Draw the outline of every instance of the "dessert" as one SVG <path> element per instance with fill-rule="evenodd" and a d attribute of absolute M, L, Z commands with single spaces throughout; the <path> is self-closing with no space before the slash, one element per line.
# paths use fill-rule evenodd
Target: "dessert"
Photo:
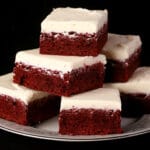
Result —
<path fill-rule="evenodd" d="M 71 96 L 72 97 L 62 97 L 61 102 L 61 104 L 59 116 L 59 133 L 61 134 L 74 135 L 104 135 L 109 134 L 120 133 L 122 132 L 121 125 L 121 119 L 120 115 L 121 109 L 121 102 L 120 98 L 119 91 L 115 89 L 100 88 L 95 90 L 94 90 Z"/>
<path fill-rule="evenodd" d="M 39 49 L 35 49 L 33 50 L 21 51 L 16 54 L 16 57 L 14 71 L 14 76 L 13 80 L 14 82 L 32 89 L 43 91 L 56 95 L 71 96 L 69 95 L 80 93 L 89 90 L 95 89 L 101 87 L 102 87 L 104 78 L 105 67 L 104 66 L 106 63 L 106 59 L 104 55 L 99 55 L 94 57 L 92 56 L 86 56 L 82 57 L 76 56 L 67 56 L 51 55 L 39 54 Z"/>
<path fill-rule="evenodd" d="M 108 83 L 104 85 L 104 87 L 113 88 L 117 88 L 121 92 L 122 106 L 122 115 L 125 116 L 138 116 L 142 115 L 146 113 L 150 113 L 150 75 L 150 67 L 140 67 L 136 69 L 136 70 L 128 81 L 129 82 L 121 83 Z"/>
<path fill-rule="evenodd" d="M 91 56 L 89 55 L 95 56 L 99 54 L 102 48 L 106 42 L 107 40 L 107 34 L 108 14 L 107 10 L 91 10 L 80 8 L 73 8 L 67 7 L 65 8 L 59 8 L 53 9 L 53 11 L 42 21 L 41 25 L 40 46 L 40 53 L 44 54 L 59 55 L 64 55 L 85 56 Z"/>
<path fill-rule="evenodd" d="M 135 70 L 140 64 L 140 60 L 141 46 L 142 43 L 140 37 L 137 35 L 121 35 L 109 33 L 108 36 L 108 40 L 103 48 L 102 53 L 105 54 L 108 61 L 106 69 L 106 77 L 105 81 L 108 82 L 126 82 L 130 77 Z"/>
<path fill-rule="evenodd" d="M 28 125 L 33 125 L 56 115 L 59 111 L 60 101 L 60 97 L 48 94 L 49 93 L 32 90 L 22 86 L 16 84 L 12 82 L 13 76 L 12 72 L 4 75 L 0 76 L 0 118 L 15 122 L 19 124 Z"/>

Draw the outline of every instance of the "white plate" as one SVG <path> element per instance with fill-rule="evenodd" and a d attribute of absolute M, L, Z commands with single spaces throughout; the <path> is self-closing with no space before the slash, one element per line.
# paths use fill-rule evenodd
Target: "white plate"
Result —
<path fill-rule="evenodd" d="M 135 136 L 146 133 L 149 133 L 150 131 L 150 115 L 143 115 L 142 117 L 138 118 L 122 118 L 122 127 L 125 133 L 119 134 L 103 135 L 105 136 L 99 135 L 81 136 L 76 136 L 60 135 L 58 132 L 58 124 L 57 117 L 50 119 L 34 127 L 20 125 L 3 119 L 0 119 L 0 129 L 17 134 L 35 138 L 51 140 L 62 141 L 100 141 L 118 139 L 125 138 Z"/>

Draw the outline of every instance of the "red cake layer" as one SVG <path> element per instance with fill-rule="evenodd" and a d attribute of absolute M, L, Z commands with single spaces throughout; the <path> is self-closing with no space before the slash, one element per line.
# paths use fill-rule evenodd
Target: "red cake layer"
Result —
<path fill-rule="evenodd" d="M 121 125 L 120 112 L 119 110 L 115 111 L 111 110 L 104 110 L 86 109 L 70 109 L 68 110 L 62 110 L 59 115 L 59 132 L 60 134 L 75 135 L 104 135 L 109 134 L 120 133 L 122 132 Z"/>
<path fill-rule="evenodd" d="M 123 62 L 116 61 L 110 60 L 107 61 L 106 73 L 105 80 L 107 82 L 124 82 L 128 81 L 128 80 L 136 69 L 139 67 L 140 63 L 140 58 L 141 48 L 140 48 L 133 54 L 132 54 L 130 58 Z"/>
<path fill-rule="evenodd" d="M 53 33 L 55 32 L 49 33 L 41 33 L 40 38 L 40 53 L 42 54 L 61 55 L 67 55 L 86 56 L 94 56 L 98 55 L 103 47 L 107 40 L 107 24 L 105 24 L 102 29 L 100 29 L 98 33 L 90 34 L 87 33 L 85 34 L 73 32 L 69 32 L 68 35 L 68 36 L 61 33 Z"/>
<path fill-rule="evenodd" d="M 104 65 L 100 63 L 95 64 L 91 66 L 87 66 L 83 68 L 80 68 L 64 74 L 63 77 L 61 72 L 43 69 L 41 68 L 35 68 L 34 66 L 30 66 L 20 63 L 16 63 L 15 65 L 14 72 L 14 76 L 13 80 L 14 82 L 36 90 L 44 91 L 55 95 L 59 95 L 70 96 L 70 95 L 80 93 L 89 90 L 95 89 L 101 87 L 102 87 L 104 78 Z"/>
<path fill-rule="evenodd" d="M 60 97 L 56 96 L 50 96 L 40 99 L 34 100 L 36 101 L 31 102 L 27 105 L 22 101 L 9 96 L 4 95 L 0 95 L 0 118 L 1 118 L 18 123 L 18 124 L 29 125 L 33 125 L 54 116 L 54 115 L 58 114 L 60 105 Z"/>
<path fill-rule="evenodd" d="M 122 92 L 121 96 L 122 104 L 122 116 L 127 117 L 135 117 L 140 116 L 144 114 L 150 114 L 150 95 L 142 94 L 136 93 L 138 94 L 123 94 Z"/>

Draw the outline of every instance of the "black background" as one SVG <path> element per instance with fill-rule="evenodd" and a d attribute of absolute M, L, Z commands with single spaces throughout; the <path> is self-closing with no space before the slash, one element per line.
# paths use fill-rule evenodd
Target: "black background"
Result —
<path fill-rule="evenodd" d="M 89 1 L 83 0 L 27 0 L 4 1 L 4 2 L 0 4 L 0 52 L 0 74 L 3 74 L 12 71 L 15 55 L 17 51 L 22 50 L 35 48 L 40 46 L 39 45 L 40 23 L 52 9 L 52 8 L 69 6 L 74 7 L 82 7 L 90 9 L 108 9 L 109 15 L 109 32 L 121 34 L 136 34 L 140 35 L 143 43 L 142 60 L 141 66 L 142 65 L 150 66 L 149 53 L 150 48 L 149 43 L 149 17 L 148 1 L 144 1 L 118 0 L 93 0 Z M 69 143 L 46 141 L 42 140 L 38 140 L 8 133 L 0 130 L 0 146 L 2 146 L 6 149 L 24 148 L 27 149 L 32 148 L 30 149 L 38 148 L 40 149 L 47 146 L 49 147 L 53 146 L 58 145 L 67 147 L 67 145 L 71 147 L 80 144 L 78 143 Z M 122 140 L 118 140 L 107 142 L 100 142 L 84 143 L 80 143 L 81 146 L 85 146 L 92 145 L 91 148 L 93 148 L 96 146 L 100 146 L 104 144 L 108 146 L 110 145 L 119 144 L 119 145 L 123 144 L 127 145 L 132 144 L 138 145 L 139 144 L 148 144 L 150 137 L 149 133 L 145 135 L 136 137 Z"/>
<path fill-rule="evenodd" d="M 95 149 L 98 150 L 105 149 L 105 150 L 109 148 L 114 149 L 119 149 L 121 150 L 125 148 L 131 149 L 132 148 L 136 149 L 140 148 L 145 149 L 146 147 L 148 148 L 150 140 L 150 134 L 140 135 L 135 137 L 131 137 L 127 139 L 120 139 L 109 141 L 104 141 L 86 142 L 65 142 L 46 140 L 38 139 L 34 139 L 29 137 L 25 137 L 20 135 L 16 135 L 11 133 L 2 131 L 0 129 L 0 149 L 3 150 L 16 150 L 14 149 L 21 150 L 32 150 L 36 149 L 37 150 L 60 150 L 71 150 L 75 149 L 78 150 L 83 149 L 81 150 L 87 149 L 91 149 L 91 150 Z"/>
<path fill-rule="evenodd" d="M 108 9 L 109 15 L 109 32 L 112 32 L 122 34 L 140 34 L 143 43 L 142 60 L 142 65 L 150 65 L 149 56 L 149 52 L 148 54 L 150 48 L 149 43 L 149 16 L 148 18 L 149 10 L 146 6 L 149 6 L 147 1 L 139 1 L 133 2 L 130 0 L 89 0 L 91 1 L 83 0 L 35 0 L 37 1 L 29 0 L 17 0 L 13 1 L 6 1 L 2 4 L 0 4 L 1 25 L 0 32 L 1 37 L 0 44 L 1 48 L 0 49 L 0 65 L 1 63 L 0 74 L 12 71 L 12 69 L 16 52 L 20 50 L 34 48 L 39 46 L 40 23 L 50 12 L 54 8 L 62 6 L 63 7 L 67 6 L 76 7 L 82 7 L 90 9 Z"/>

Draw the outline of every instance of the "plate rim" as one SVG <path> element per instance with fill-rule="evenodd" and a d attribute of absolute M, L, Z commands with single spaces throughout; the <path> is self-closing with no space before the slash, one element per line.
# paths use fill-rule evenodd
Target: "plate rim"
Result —
<path fill-rule="evenodd" d="M 38 139 L 49 140 L 55 141 L 72 142 L 81 142 L 98 141 L 105 141 L 118 139 L 122 139 L 132 137 L 139 135 L 146 134 L 146 133 L 150 133 L 150 122 L 148 122 L 148 127 L 139 129 L 137 130 L 130 131 L 130 130 L 126 132 L 119 134 L 100 135 L 76 136 L 65 135 L 61 135 L 55 132 L 51 131 L 41 130 L 41 129 L 30 126 L 21 125 L 14 122 L 13 122 L 3 119 L 0 118 L 0 130 L 1 129 L 8 132 L 24 136 Z M 139 122 L 147 118 L 147 116 L 148 116 L 150 120 L 150 114 L 148 115 L 144 115 L 136 122 Z M 133 126 L 134 128 L 134 124 L 135 123 L 131 124 L 131 128 Z M 4 125 L 11 124 L 9 125 L 13 127 L 10 127 Z M 33 130 L 33 132 L 29 132 L 32 130 Z M 1 124 L 2 121 L 3 124 Z M 18 130 L 21 129 L 23 130 Z"/>

